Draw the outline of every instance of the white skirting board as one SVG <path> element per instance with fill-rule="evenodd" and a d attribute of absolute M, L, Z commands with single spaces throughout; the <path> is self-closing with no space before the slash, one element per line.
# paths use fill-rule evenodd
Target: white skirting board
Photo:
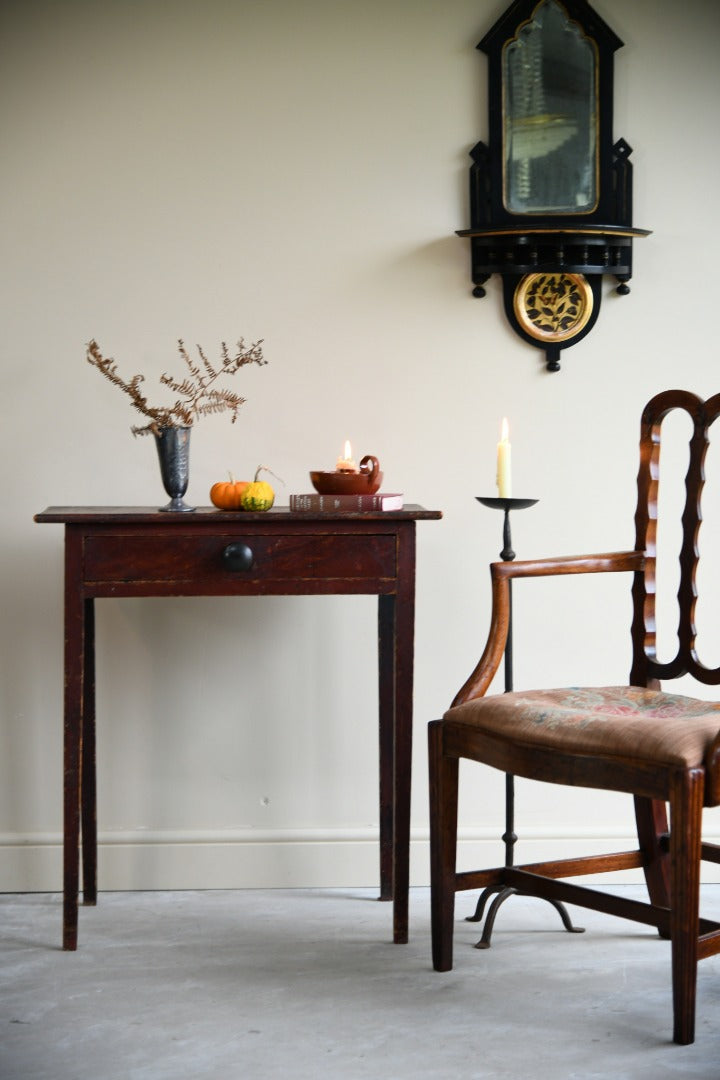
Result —
<path fill-rule="evenodd" d="M 157 831 L 135 830 L 99 833 L 99 889 L 109 891 L 167 889 L 306 888 L 372 887 L 379 882 L 379 845 L 375 828 L 340 830 L 262 830 Z M 56 892 L 62 888 L 62 842 L 60 834 L 0 834 L 0 892 Z M 632 849 L 636 844 L 631 833 L 602 834 L 591 830 L 575 829 L 572 834 L 528 829 L 515 848 L 516 863 Z M 460 830 L 457 869 L 465 871 L 504 863 L 503 844 L 486 830 L 469 828 Z M 428 829 L 413 830 L 411 853 L 411 885 L 429 885 Z M 589 877 L 589 883 L 642 883 L 641 870 Z M 720 865 L 703 863 L 702 883 L 720 883 Z M 720 843 L 720 837 L 707 835 L 708 842 Z"/>

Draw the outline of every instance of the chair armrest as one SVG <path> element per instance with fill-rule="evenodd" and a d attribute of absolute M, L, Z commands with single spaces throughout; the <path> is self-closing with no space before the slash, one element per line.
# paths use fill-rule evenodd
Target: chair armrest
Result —
<path fill-rule="evenodd" d="M 491 624 L 485 649 L 475 669 L 454 698 L 452 706 L 459 705 L 485 694 L 497 671 L 505 651 L 510 617 L 510 581 L 514 578 L 593 573 L 641 571 L 645 564 L 645 553 L 641 551 L 621 552 L 491 563 L 492 599 Z"/>
<path fill-rule="evenodd" d="M 500 578 L 531 577 L 589 573 L 635 571 L 643 569 L 645 564 L 645 553 L 641 551 L 625 551 L 609 553 L 547 558 L 536 560 L 525 560 L 509 562 L 498 562 L 491 564 L 491 575 Z"/>

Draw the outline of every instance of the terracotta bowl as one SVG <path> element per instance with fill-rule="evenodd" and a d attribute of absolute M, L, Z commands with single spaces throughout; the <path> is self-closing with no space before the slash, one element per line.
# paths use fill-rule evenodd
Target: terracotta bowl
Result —
<path fill-rule="evenodd" d="M 328 495 L 346 495 L 375 494 L 380 487 L 383 477 L 377 458 L 371 455 L 366 455 L 360 460 L 360 473 L 354 473 L 310 471 L 310 479 L 315 489 L 319 494 Z"/>

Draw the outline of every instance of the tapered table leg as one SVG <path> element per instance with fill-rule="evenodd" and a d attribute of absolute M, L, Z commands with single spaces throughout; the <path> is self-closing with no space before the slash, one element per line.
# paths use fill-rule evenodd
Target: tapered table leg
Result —
<path fill-rule="evenodd" d="M 394 719 L 394 799 L 393 856 L 394 943 L 408 942 L 410 859 L 410 826 L 413 716 L 414 634 L 415 589 L 415 523 L 409 523 L 399 533 L 397 587 L 395 606 L 394 649 L 395 700 Z"/>
<path fill-rule="evenodd" d="M 380 857 L 381 899 L 393 899 L 393 938 L 395 943 L 406 943 L 408 939 L 408 910 L 409 888 L 413 686 L 415 543 L 414 522 L 399 535 L 398 556 L 397 594 L 379 594 L 378 615 L 380 733 Z"/>
<path fill-rule="evenodd" d="M 395 596 L 380 595 L 378 599 L 379 735 L 379 791 L 380 855 L 380 900 L 387 901 L 393 899 L 394 795 L 395 692 Z"/>
<path fill-rule="evenodd" d="M 85 648 L 85 609 L 80 586 L 80 538 L 69 529 L 66 534 L 65 571 L 65 613 L 64 762 L 63 909 L 63 950 L 77 949 L 80 827 L 80 773 L 81 767 Z"/>
<path fill-rule="evenodd" d="M 84 641 L 83 645 L 84 665 L 81 758 L 81 830 L 83 905 L 93 905 L 97 904 L 97 825 L 96 802 L 96 750 L 95 727 L 95 660 L 94 637 L 94 601 L 88 598 L 84 602 Z"/>

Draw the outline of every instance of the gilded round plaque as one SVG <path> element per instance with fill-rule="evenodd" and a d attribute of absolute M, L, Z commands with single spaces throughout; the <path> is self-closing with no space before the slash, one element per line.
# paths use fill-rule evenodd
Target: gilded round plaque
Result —
<path fill-rule="evenodd" d="M 514 293 L 514 312 L 520 326 L 526 333 L 537 340 L 550 343 L 567 341 L 578 335 L 587 324 L 593 309 L 593 292 L 585 277 L 580 274 L 550 273 L 534 273 L 523 276 Z"/>

